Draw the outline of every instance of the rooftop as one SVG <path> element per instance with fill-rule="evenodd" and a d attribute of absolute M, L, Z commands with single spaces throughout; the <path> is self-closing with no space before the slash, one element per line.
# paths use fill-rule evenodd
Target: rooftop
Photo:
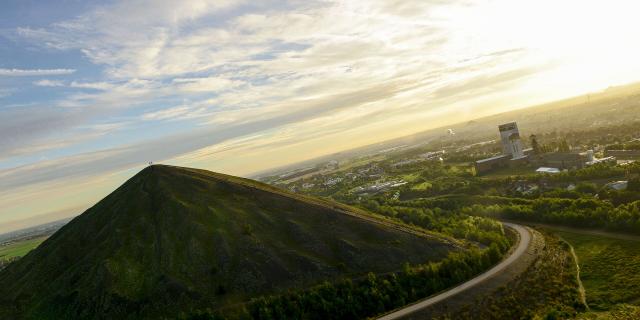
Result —
<path fill-rule="evenodd" d="M 493 161 L 498 160 L 504 158 L 510 157 L 512 155 L 500 155 L 496 156 L 484 159 L 478 160 L 477 159 L 476 163 L 481 163 Z"/>
<path fill-rule="evenodd" d="M 561 171 L 561 170 L 557 168 L 547 167 L 541 167 L 536 170 L 537 173 L 547 173 L 551 174 L 560 173 Z"/>

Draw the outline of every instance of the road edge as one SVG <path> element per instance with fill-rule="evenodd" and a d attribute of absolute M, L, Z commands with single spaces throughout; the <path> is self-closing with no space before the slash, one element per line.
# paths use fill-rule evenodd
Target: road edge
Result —
<path fill-rule="evenodd" d="M 451 288 L 378 317 L 378 320 L 413 319 L 428 319 L 439 313 L 449 311 L 472 301 L 479 295 L 487 294 L 506 284 L 516 276 L 525 271 L 544 247 L 544 239 L 540 234 L 528 227 L 503 221 L 505 226 L 514 230 L 518 236 L 518 243 L 512 247 L 512 253 L 491 268 L 469 280 Z M 522 244 L 523 238 L 526 243 Z"/>

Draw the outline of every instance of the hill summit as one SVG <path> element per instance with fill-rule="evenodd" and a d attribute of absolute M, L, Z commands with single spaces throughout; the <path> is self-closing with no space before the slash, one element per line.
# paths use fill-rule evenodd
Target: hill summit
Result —
<path fill-rule="evenodd" d="M 370 272 L 382 273 L 397 270 L 405 263 L 422 263 L 442 258 L 454 246 L 445 240 L 430 238 L 379 222 L 364 213 L 336 203 L 294 194 L 251 180 L 201 170 L 160 165 L 153 165 L 143 170 L 102 200 L 66 225 L 29 254 L 0 272 L 0 318 L 49 319 L 111 319 L 170 318 L 200 308 L 214 309 L 242 302 L 257 295 L 306 286 L 341 277 L 354 277 Z"/>

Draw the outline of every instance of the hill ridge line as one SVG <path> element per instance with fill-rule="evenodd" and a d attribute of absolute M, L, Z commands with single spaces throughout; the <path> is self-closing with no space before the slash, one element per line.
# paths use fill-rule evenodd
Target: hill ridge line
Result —
<path fill-rule="evenodd" d="M 330 200 L 311 198 L 305 195 L 293 193 L 284 190 L 261 182 L 256 182 L 267 188 L 262 189 L 257 186 L 250 183 L 246 179 L 201 169 L 195 169 L 176 166 L 158 165 L 181 170 L 206 177 L 215 179 L 222 182 L 229 183 L 235 183 L 254 190 L 265 191 L 271 192 L 294 200 L 303 201 L 318 207 L 331 209 L 343 214 L 400 231 L 425 238 L 441 241 L 450 245 L 458 249 L 466 249 L 463 242 L 447 236 L 430 233 L 426 230 L 422 230 L 418 229 L 392 221 L 380 219 L 371 214 L 363 212 L 358 214 L 354 211 L 364 211 L 360 209 L 335 202 Z"/>

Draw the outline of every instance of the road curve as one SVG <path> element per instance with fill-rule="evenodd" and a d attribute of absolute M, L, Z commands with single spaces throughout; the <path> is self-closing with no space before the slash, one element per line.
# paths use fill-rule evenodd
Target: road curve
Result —
<path fill-rule="evenodd" d="M 468 289 L 480 284 L 494 275 L 498 274 L 510 265 L 526 252 L 531 242 L 532 237 L 530 231 L 526 228 L 517 224 L 503 222 L 504 225 L 513 229 L 520 234 L 520 239 L 517 248 L 513 251 L 511 255 L 492 268 L 470 280 L 448 290 L 436 295 L 398 310 L 378 318 L 378 320 L 390 320 L 399 319 L 408 315 L 446 299 L 450 298 Z"/>

